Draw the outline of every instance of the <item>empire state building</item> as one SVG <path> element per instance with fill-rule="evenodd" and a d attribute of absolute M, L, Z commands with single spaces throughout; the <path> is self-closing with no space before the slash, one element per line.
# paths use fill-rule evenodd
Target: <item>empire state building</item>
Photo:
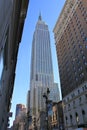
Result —
<path fill-rule="evenodd" d="M 31 67 L 30 84 L 30 107 L 32 115 L 33 116 L 38 116 L 39 112 L 44 111 L 45 111 L 45 102 L 43 97 L 43 93 L 46 93 L 47 89 L 48 87 L 50 91 L 49 98 L 49 99 L 55 102 L 58 102 L 59 100 L 59 93 L 58 84 L 56 83 L 54 83 L 53 69 L 52 62 L 51 49 L 50 40 L 50 36 L 48 28 L 48 26 L 42 19 L 41 15 L 40 14 L 36 25 L 35 31 L 33 37 L 32 48 L 31 63 Z"/>

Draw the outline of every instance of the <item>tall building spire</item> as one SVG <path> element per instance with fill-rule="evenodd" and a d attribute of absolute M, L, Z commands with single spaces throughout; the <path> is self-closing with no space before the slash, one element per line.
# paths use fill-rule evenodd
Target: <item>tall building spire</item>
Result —
<path fill-rule="evenodd" d="M 38 20 L 42 21 L 40 20 L 42 20 L 41 11 L 38 18 Z"/>
<path fill-rule="evenodd" d="M 44 24 L 46 23 L 42 21 L 41 13 L 40 12 L 38 19 L 34 33 L 33 38 L 32 47 L 31 62 L 31 66 L 30 83 L 30 107 L 32 119 L 34 118 L 39 119 L 36 117 L 40 117 L 40 122 L 44 122 L 43 119 L 44 119 L 44 115 L 41 115 L 41 113 L 45 112 L 45 108 L 46 108 L 44 101 L 43 95 L 46 91 L 48 87 L 50 91 L 49 97 L 49 100 L 53 100 L 51 101 L 55 102 L 59 101 L 59 95 L 58 88 L 58 84 L 56 84 L 54 83 L 53 72 L 52 60 L 51 51 L 50 36 L 47 24 Z M 40 127 L 42 127 L 42 123 L 41 125 L 40 123 Z M 39 126 L 39 124 L 36 125 Z M 45 125 L 45 124 L 43 125 L 44 127 Z M 45 128 L 43 129 L 45 130 Z"/>

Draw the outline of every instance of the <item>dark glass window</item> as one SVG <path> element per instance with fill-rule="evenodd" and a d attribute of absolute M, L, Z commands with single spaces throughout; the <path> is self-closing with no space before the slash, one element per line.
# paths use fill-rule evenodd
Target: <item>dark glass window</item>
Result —
<path fill-rule="evenodd" d="M 85 41 L 87 41 L 87 37 L 86 36 Z"/>
<path fill-rule="evenodd" d="M 38 75 L 36 73 L 36 81 L 38 81 Z"/>

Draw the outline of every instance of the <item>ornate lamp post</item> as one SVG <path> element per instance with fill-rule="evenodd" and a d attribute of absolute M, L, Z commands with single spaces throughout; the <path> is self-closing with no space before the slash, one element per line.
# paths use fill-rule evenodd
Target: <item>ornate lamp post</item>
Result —
<path fill-rule="evenodd" d="M 45 104 L 46 102 L 46 116 L 47 126 L 47 130 L 49 130 L 48 125 L 48 102 L 49 104 L 48 96 L 50 92 L 49 88 L 47 88 L 47 93 L 45 94 L 44 92 L 43 96 L 46 100 Z"/>

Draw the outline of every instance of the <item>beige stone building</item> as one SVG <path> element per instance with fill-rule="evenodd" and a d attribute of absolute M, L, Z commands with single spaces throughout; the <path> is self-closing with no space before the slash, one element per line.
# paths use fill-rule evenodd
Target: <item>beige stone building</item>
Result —
<path fill-rule="evenodd" d="M 64 130 L 64 121 L 63 112 L 63 108 L 62 101 L 61 101 L 57 103 L 53 103 L 52 111 L 53 111 L 51 122 L 51 128 L 55 130 L 55 129 Z"/>
<path fill-rule="evenodd" d="M 9 112 L 11 104 L 11 100 L 14 86 L 15 73 L 15 69 L 17 60 L 17 56 L 18 52 L 19 44 L 21 41 L 22 33 L 25 19 L 27 11 L 28 4 L 28 0 L 24 1 L 25 0 L 0 0 L 0 130 L 6 130 L 7 128 L 7 124 L 9 116 Z"/>
<path fill-rule="evenodd" d="M 79 87 L 75 89 L 69 94 L 63 98 L 63 102 L 64 114 L 65 125 L 66 129 L 71 130 L 75 129 L 79 127 L 86 127 L 87 129 L 87 82 L 84 82 L 84 83 L 79 86 Z"/>

